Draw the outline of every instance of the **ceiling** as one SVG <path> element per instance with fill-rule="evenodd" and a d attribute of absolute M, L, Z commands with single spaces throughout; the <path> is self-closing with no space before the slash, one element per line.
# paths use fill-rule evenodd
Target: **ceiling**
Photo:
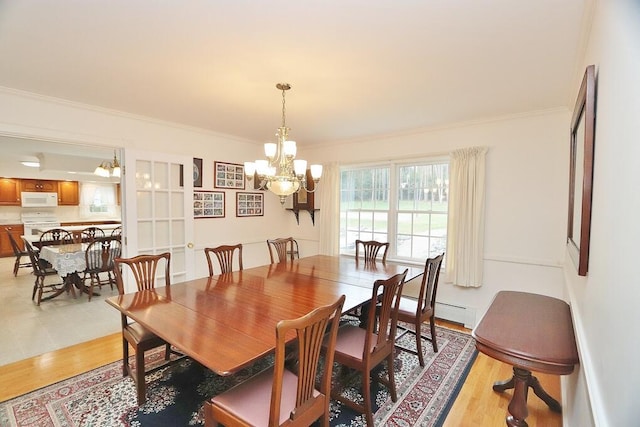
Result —
<path fill-rule="evenodd" d="M 449 124 L 568 106 L 573 102 L 586 0 L 348 0 L 297 1 L 287 0 L 198 0 L 172 1 L 0 0 L 0 86 L 202 128 L 259 142 L 272 138 L 281 120 L 281 95 L 274 84 L 287 81 L 293 87 L 286 95 L 287 119 L 291 138 L 304 145 L 410 132 Z"/>

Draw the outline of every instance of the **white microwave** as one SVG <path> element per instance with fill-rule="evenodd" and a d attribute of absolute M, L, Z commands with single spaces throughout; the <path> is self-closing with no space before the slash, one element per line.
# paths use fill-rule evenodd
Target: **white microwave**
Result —
<path fill-rule="evenodd" d="M 21 192 L 21 207 L 54 207 L 58 206 L 58 194 L 54 192 Z"/>

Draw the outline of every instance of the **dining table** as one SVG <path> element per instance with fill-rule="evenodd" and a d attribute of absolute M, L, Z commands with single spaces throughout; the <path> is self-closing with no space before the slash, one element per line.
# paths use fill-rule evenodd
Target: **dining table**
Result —
<path fill-rule="evenodd" d="M 377 263 L 366 263 L 347 256 L 314 255 L 284 263 L 271 264 L 187 281 L 107 298 L 106 302 L 131 319 L 137 322 L 185 354 L 221 376 L 230 375 L 275 351 L 275 325 L 281 320 L 298 318 L 320 306 L 334 303 L 342 294 L 346 297 L 343 309 L 343 314 L 371 301 L 374 281 L 386 279 L 407 269 L 407 280 L 423 274 L 423 267 L 395 262 Z M 288 342 L 295 339 L 293 333 L 287 337 Z"/>
<path fill-rule="evenodd" d="M 88 288 L 84 285 L 84 281 L 79 275 L 85 271 L 87 266 L 85 254 L 89 244 L 87 243 L 75 243 L 71 244 L 51 245 L 42 246 L 40 249 L 40 258 L 50 263 L 57 272 L 59 276 L 63 278 L 63 286 L 55 293 L 50 296 L 51 299 L 65 292 L 70 292 L 75 297 L 75 287 L 82 293 L 89 293 Z M 93 295 L 100 295 L 94 292 Z"/>

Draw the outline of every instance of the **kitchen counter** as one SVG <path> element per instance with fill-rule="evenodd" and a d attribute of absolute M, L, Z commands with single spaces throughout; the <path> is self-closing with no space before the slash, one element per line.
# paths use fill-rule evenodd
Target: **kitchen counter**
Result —
<path fill-rule="evenodd" d="M 121 223 L 115 223 L 110 224 L 97 224 L 75 225 L 76 226 L 70 225 L 62 225 L 58 227 L 71 232 L 77 231 L 81 231 L 89 227 L 96 227 L 101 229 L 106 232 L 109 232 L 118 227 L 121 226 Z M 40 234 L 47 230 L 34 229 L 34 233 Z M 62 224 L 67 224 L 66 222 Z"/>
<path fill-rule="evenodd" d="M 15 218 L 17 219 L 2 219 L 0 220 L 0 224 L 1 226 L 10 225 L 21 225 L 22 223 L 21 219 L 19 218 Z"/>

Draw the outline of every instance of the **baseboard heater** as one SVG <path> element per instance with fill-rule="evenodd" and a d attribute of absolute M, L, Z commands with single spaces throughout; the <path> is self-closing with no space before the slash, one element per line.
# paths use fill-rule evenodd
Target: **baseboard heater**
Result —
<path fill-rule="evenodd" d="M 463 325 L 467 328 L 471 329 L 475 327 L 476 317 L 476 312 L 475 308 L 454 305 L 446 303 L 436 302 L 436 317 L 445 320 Z"/>

